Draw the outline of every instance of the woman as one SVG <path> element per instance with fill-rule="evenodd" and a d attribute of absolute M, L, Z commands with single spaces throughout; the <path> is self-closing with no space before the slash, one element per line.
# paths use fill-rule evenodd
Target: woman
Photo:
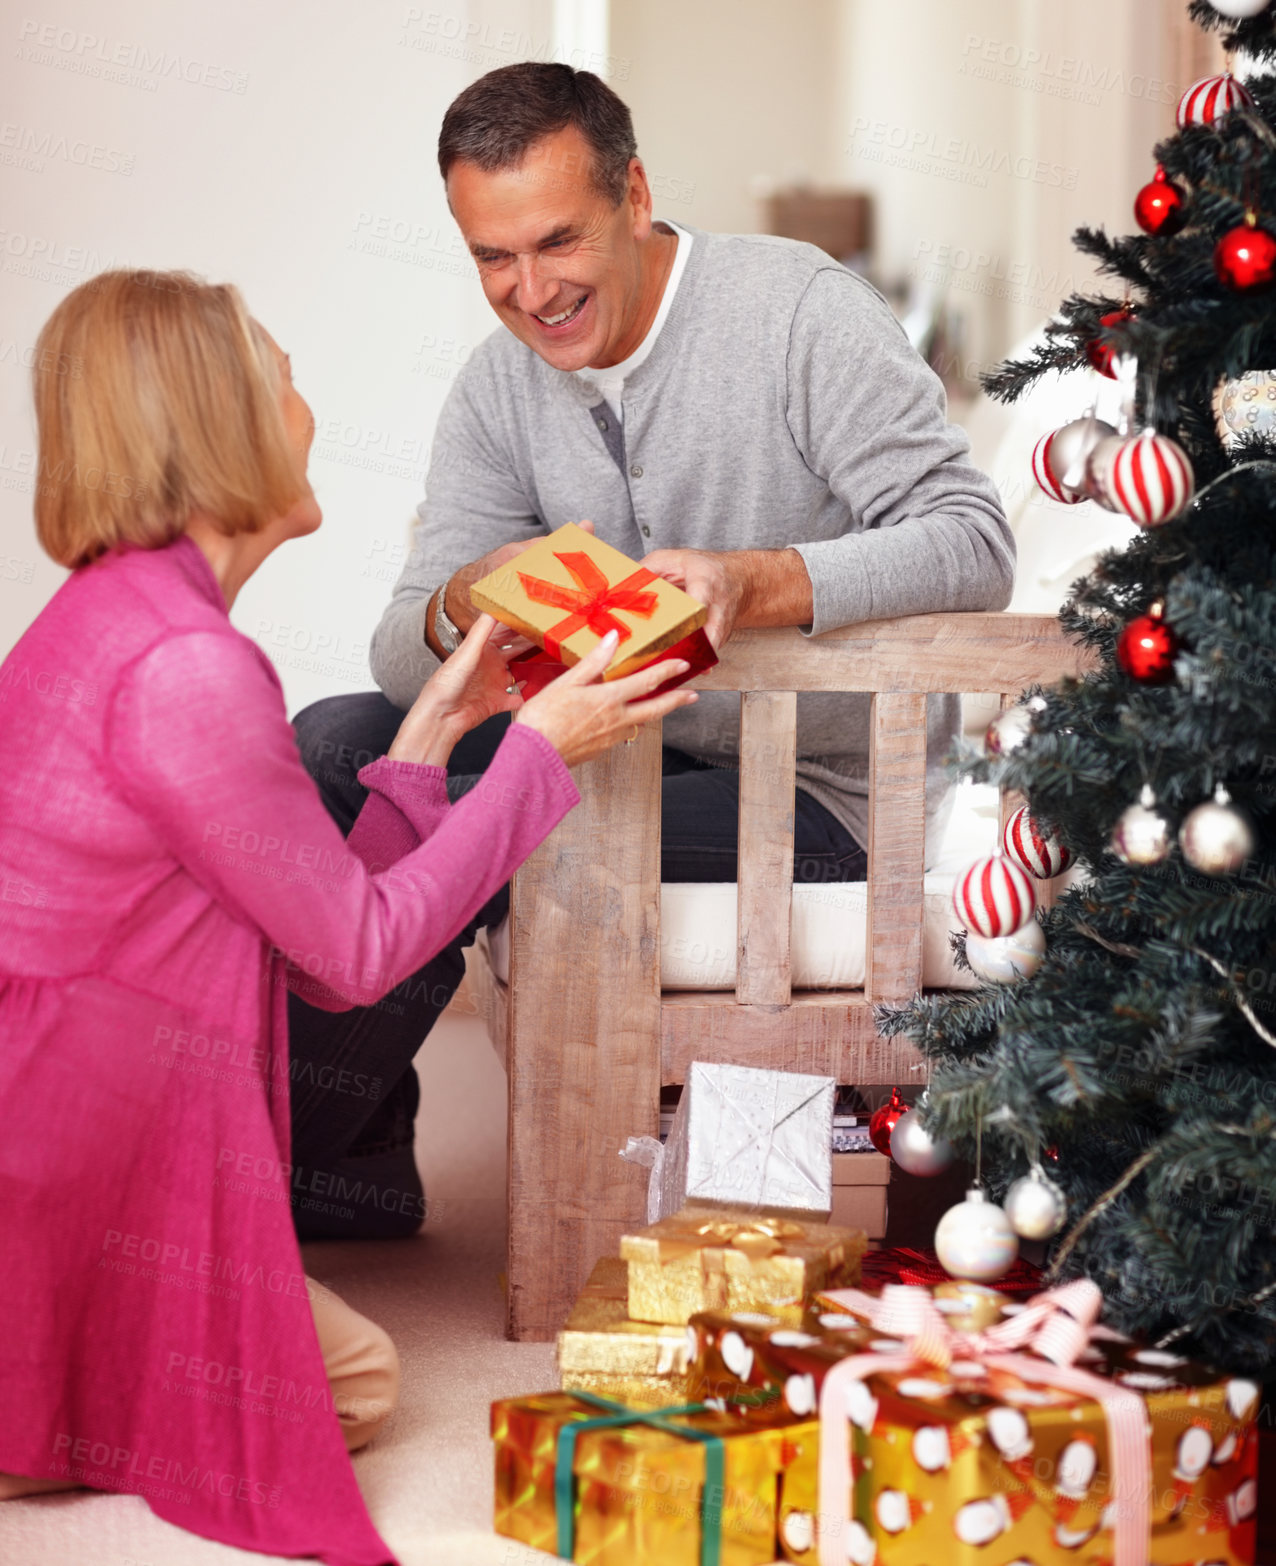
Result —
<path fill-rule="evenodd" d="M 694 697 L 686 691 L 650 696 L 669 667 L 602 685 L 614 638 L 525 705 L 514 690 L 487 617 L 423 689 L 388 754 L 360 773 L 370 797 L 346 843 L 300 764 L 272 665 L 227 619 L 239 588 L 279 544 L 317 529 L 322 517 L 304 473 L 314 422 L 273 339 L 248 316 L 236 291 L 178 273 L 109 272 L 60 303 L 41 335 L 36 365 L 82 365 L 80 377 L 36 372 L 39 479 L 35 515 L 42 546 L 72 573 L 0 669 L 0 1274 L 0 1380 L 9 1414 L 0 1424 L 4 1494 L 83 1484 L 144 1494 L 159 1515 L 230 1544 L 356 1566 L 391 1560 L 364 1510 L 345 1451 L 367 1439 L 393 1403 L 396 1366 L 386 1337 L 304 1276 L 289 1216 L 287 986 L 296 981 L 333 1008 L 375 1002 L 452 938 L 579 799 L 567 769 Z M 482 786 L 449 808 L 443 770 L 454 741 L 480 720 L 509 709 L 515 717 Z"/>

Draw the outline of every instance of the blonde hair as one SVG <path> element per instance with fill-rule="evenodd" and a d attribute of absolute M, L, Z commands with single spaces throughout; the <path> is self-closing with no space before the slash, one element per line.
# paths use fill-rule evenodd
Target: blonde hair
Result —
<path fill-rule="evenodd" d="M 256 531 L 307 493 L 301 455 L 290 443 L 280 407 L 280 374 L 269 343 L 233 285 L 209 285 L 190 273 L 116 269 L 83 283 L 58 305 L 41 332 L 33 362 L 38 451 L 35 521 L 41 544 L 51 557 L 65 566 L 79 567 L 120 543 L 159 548 L 179 537 L 194 514 L 203 514 L 225 535 Z M 75 375 L 58 372 L 68 364 L 78 367 Z"/>

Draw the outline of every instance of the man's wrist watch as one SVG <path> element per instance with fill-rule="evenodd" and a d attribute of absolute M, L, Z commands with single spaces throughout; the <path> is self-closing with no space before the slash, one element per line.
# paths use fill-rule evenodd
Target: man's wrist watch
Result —
<path fill-rule="evenodd" d="M 446 612 L 445 603 L 447 586 L 445 582 L 437 591 L 435 598 L 435 606 L 433 620 L 433 632 L 437 644 L 449 655 L 455 651 L 463 638 L 462 633 Z"/>

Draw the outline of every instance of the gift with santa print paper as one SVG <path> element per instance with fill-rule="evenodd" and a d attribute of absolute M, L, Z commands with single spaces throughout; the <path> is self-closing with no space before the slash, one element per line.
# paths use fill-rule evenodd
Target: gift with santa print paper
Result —
<path fill-rule="evenodd" d="M 824 1305 L 799 1330 L 752 1315 L 697 1315 L 689 1396 L 739 1398 L 751 1391 L 777 1389 L 794 1418 L 821 1414 L 819 1463 L 798 1463 L 786 1472 L 781 1494 L 780 1537 L 787 1558 L 804 1566 L 980 1566 L 993 1562 L 1101 1566 L 1241 1566 L 1254 1558 L 1257 1384 L 1218 1376 L 1168 1351 L 1145 1348 L 1097 1326 L 1098 1290 L 1084 1278 L 1026 1302 L 989 1299 L 994 1291 L 958 1282 L 932 1289 L 893 1285 L 874 1296 L 854 1289 L 820 1296 Z"/>
<path fill-rule="evenodd" d="M 703 604 L 575 524 L 565 524 L 472 585 L 471 604 L 534 641 L 539 649 L 512 660 L 509 668 L 527 697 L 590 652 L 610 630 L 619 633 L 619 644 L 603 679 L 618 679 L 659 660 L 687 659 L 691 669 L 667 681 L 659 689 L 671 689 L 717 663 L 716 655 L 702 628 L 709 613 Z"/>

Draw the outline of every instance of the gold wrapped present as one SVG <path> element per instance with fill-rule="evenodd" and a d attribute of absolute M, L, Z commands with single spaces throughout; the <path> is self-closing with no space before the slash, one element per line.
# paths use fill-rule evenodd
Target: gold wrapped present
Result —
<path fill-rule="evenodd" d="M 807 1297 L 819 1290 L 857 1281 L 867 1238 L 863 1231 L 745 1211 L 688 1207 L 636 1233 L 621 1237 L 620 1253 L 628 1262 L 628 1313 L 634 1320 L 686 1324 L 695 1313 L 706 1310 L 759 1310 L 796 1325 L 801 1323 Z"/>
<path fill-rule="evenodd" d="M 813 1463 L 818 1442 L 817 1423 L 792 1419 L 775 1401 L 744 1419 L 739 1412 L 704 1408 L 639 1411 L 584 1394 L 561 1392 L 499 1401 L 492 1405 L 492 1435 L 496 1444 L 495 1531 L 560 1557 L 593 1566 L 701 1566 L 709 1559 L 723 1566 L 768 1566 L 779 1554 L 777 1527 L 781 1476 L 798 1462 Z"/>
<path fill-rule="evenodd" d="M 613 680 L 643 667 L 662 653 L 693 636 L 707 620 L 707 607 L 575 524 L 565 524 L 471 586 L 471 603 L 536 642 L 548 657 L 570 666 L 588 653 L 609 630 L 619 631 L 620 643 L 604 677 Z M 701 650 L 711 664 L 716 660 L 707 642 Z"/>
<path fill-rule="evenodd" d="M 581 1390 L 614 1399 L 633 1407 L 655 1407 L 688 1402 L 685 1389 L 689 1347 L 684 1327 L 636 1321 L 628 1316 L 628 1263 L 620 1257 L 600 1258 L 557 1339 L 557 1356 L 563 1390 Z"/>
<path fill-rule="evenodd" d="M 808 1330 L 796 1332 L 745 1315 L 705 1314 L 692 1324 L 699 1346 L 690 1374 L 692 1396 L 742 1397 L 774 1388 L 794 1418 L 823 1413 L 820 1461 L 805 1456 L 785 1474 L 778 1528 L 785 1557 L 804 1566 L 819 1566 L 821 1527 L 837 1560 L 881 1566 L 992 1566 L 992 1562 L 1032 1562 L 1034 1566 L 1243 1566 L 1254 1558 L 1257 1384 L 1218 1376 L 1174 1354 L 1142 1347 L 1094 1325 L 1099 1291 L 1081 1281 L 1027 1303 L 1003 1300 L 989 1325 L 988 1291 L 968 1284 L 932 1291 L 894 1286 L 875 1299 L 853 1290 L 824 1302 L 838 1308 L 808 1319 Z M 910 1311 L 906 1294 L 922 1294 L 934 1311 Z"/>

